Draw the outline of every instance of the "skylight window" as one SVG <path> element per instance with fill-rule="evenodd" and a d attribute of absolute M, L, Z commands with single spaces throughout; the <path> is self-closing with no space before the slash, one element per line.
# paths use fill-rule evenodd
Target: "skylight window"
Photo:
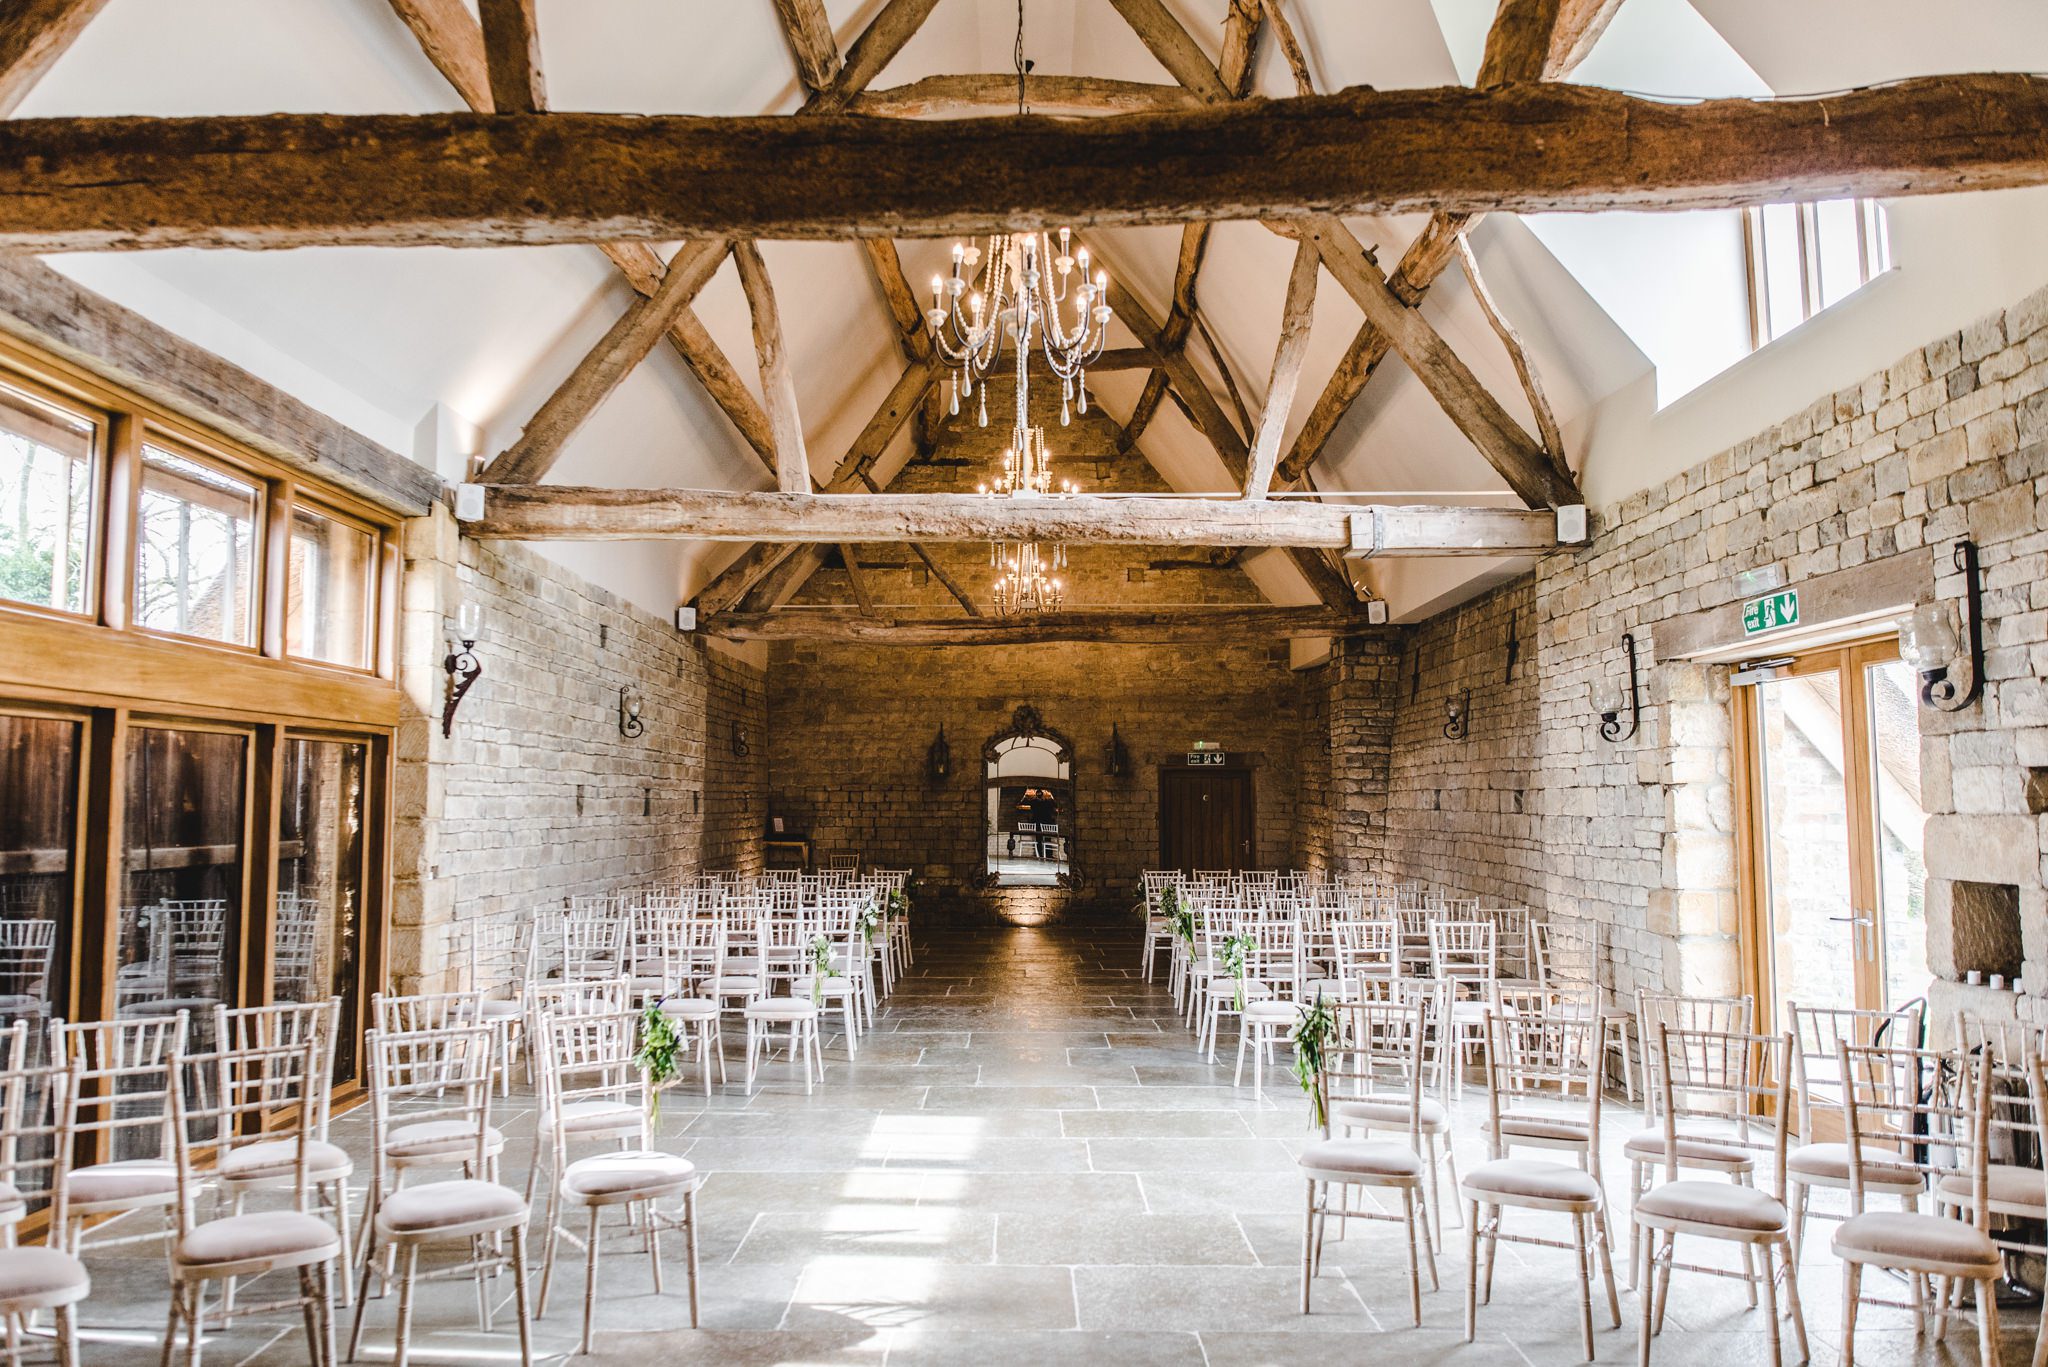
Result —
<path fill-rule="evenodd" d="M 1748 250 L 1753 343 L 1758 348 L 1780 337 L 1857 290 L 1890 268 L 1888 237 L 1884 209 L 1873 199 L 1839 199 L 1815 202 L 1771 205 L 1746 210 L 1745 223 Z"/>

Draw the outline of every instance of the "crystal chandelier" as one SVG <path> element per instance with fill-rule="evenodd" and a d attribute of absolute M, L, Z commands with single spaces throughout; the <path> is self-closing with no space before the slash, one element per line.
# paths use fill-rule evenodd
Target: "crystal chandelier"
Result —
<path fill-rule="evenodd" d="M 996 574 L 992 599 L 999 617 L 1060 610 L 1063 600 L 1063 585 L 1057 575 L 1066 565 L 1065 547 L 1057 542 L 1048 549 L 1033 541 L 991 541 L 990 563 Z M 1039 497 L 1073 494 L 1078 488 L 1069 481 L 1055 488 L 1043 428 L 1019 428 L 1021 442 L 1004 451 L 1002 471 L 994 486 L 981 485 L 978 492 L 998 498 Z"/>
<path fill-rule="evenodd" d="M 1049 233 L 991 234 L 985 245 L 955 243 L 950 276 L 934 276 L 928 318 L 940 358 L 951 370 L 949 411 L 958 415 L 962 396 L 978 402 L 980 426 L 988 426 L 986 383 L 1008 338 L 1015 369 L 1013 436 L 998 479 L 980 491 L 993 498 L 1040 498 L 1077 492 L 1072 482 L 1054 486 L 1044 431 L 1029 421 L 1029 361 L 1035 348 L 1061 384 L 1061 424 L 1068 425 L 1074 405 L 1087 414 L 1086 367 L 1102 355 L 1113 313 L 1107 302 L 1107 274 L 1097 269 L 1091 278 L 1088 248 L 1074 249 L 1070 229 L 1060 228 L 1056 255 Z M 996 572 L 994 605 L 999 616 L 1058 610 L 1064 594 L 1057 573 L 1066 566 L 1065 547 L 997 538 L 990 545 L 991 566 Z M 1028 113 L 1024 48 L 1024 0 L 1019 0 L 1014 55 L 1020 116 Z"/>

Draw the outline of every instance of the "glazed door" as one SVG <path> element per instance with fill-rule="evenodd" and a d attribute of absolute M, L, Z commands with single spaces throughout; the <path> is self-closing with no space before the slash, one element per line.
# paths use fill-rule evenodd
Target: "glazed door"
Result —
<path fill-rule="evenodd" d="M 1924 914 L 1917 682 L 1890 640 L 1804 653 L 1763 679 L 1735 690 L 1742 754 L 1740 781 L 1748 843 L 1746 949 L 1761 1022 L 1779 1021 L 1786 1000 L 1822 1007 L 1886 1008 L 1923 996 L 1928 983 Z"/>
<path fill-rule="evenodd" d="M 1252 780 L 1250 770 L 1229 768 L 1162 768 L 1160 790 L 1160 867 L 1183 870 L 1240 870 L 1251 867 L 1256 846 L 1253 817 Z"/>

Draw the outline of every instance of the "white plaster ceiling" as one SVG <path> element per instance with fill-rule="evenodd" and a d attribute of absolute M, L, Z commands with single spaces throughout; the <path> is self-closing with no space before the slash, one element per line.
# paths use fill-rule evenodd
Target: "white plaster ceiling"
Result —
<path fill-rule="evenodd" d="M 81 281 L 214 349 L 388 445 L 434 461 L 419 433 L 468 427 L 485 453 L 501 449 L 631 298 L 594 248 L 140 253 L 52 258 Z M 384 0 L 113 0 L 19 109 L 19 116 L 453 110 L 461 106 Z M 2048 11 L 2035 0 L 1982 0 L 1965 16 L 1892 0 L 1630 0 L 1576 79 L 1668 94 L 1763 93 L 1961 68 L 2048 68 Z M 1681 287 L 1688 241 L 1717 230 L 1673 217 L 1615 215 L 1554 225 L 1493 216 L 1472 237 L 1489 285 L 1526 340 L 1565 428 L 1585 430 L 1604 401 L 1676 361 L 1670 349 L 1739 301 L 1693 299 Z M 796 73 L 768 0 L 538 0 L 548 100 L 557 109 L 706 114 L 789 112 L 801 102 Z M 770 242 L 763 249 L 781 301 L 814 470 L 827 473 L 893 382 L 902 364 L 887 311 L 853 245 Z M 624 486 L 766 487 L 759 463 L 672 353 L 661 347 L 578 433 L 553 479 Z M 1291 13 L 1320 89 L 1456 83 L 1474 68 L 1495 0 L 1290 0 Z M 1316 473 L 1323 489 L 1508 504 L 1512 496 L 1396 358 L 1389 358 L 1336 435 Z M 1292 244 L 1253 224 L 1221 224 L 1214 232 L 1198 295 L 1233 377 L 1255 411 L 1264 391 Z M 1039 72 L 1169 79 L 1105 0 L 1028 0 L 1026 47 Z M 1008 69 L 1016 16 L 1013 0 L 944 0 L 876 85 L 949 72 Z M 659 613 L 692 593 L 734 548 L 665 544 L 555 548 L 550 554 Z M 1509 362 L 1455 267 L 1429 296 L 1423 311 L 1517 418 L 1529 415 Z M 1096 252 L 1162 318 L 1174 271 L 1178 229 L 1105 231 Z M 1361 321 L 1356 305 L 1325 273 L 1291 440 Z M 1167 403 L 1142 447 L 1181 489 L 1223 489 L 1223 470 L 1204 439 Z M 1452 601 L 1499 576 L 1503 567 L 1454 561 L 1385 573 L 1380 583 L 1403 612 Z M 729 263 L 698 300 L 697 313 L 752 384 L 752 345 L 742 296 Z M 1228 0 L 1165 0 L 1213 56 Z M 1420 218 L 1353 223 L 1390 268 L 1421 223 Z M 1279 557 L 1253 557 L 1256 577 L 1276 601 L 1302 601 L 1306 589 Z M 881 0 L 826 0 L 842 46 L 872 18 Z M 899 249 L 914 286 L 943 264 L 945 243 L 903 242 Z M 1102 375 L 1098 399 L 1118 418 L 1128 413 L 1143 376 Z M 1275 42 L 1265 43 L 1255 73 L 1259 92 L 1293 93 Z M 884 471 L 908 450 L 900 437 Z"/>

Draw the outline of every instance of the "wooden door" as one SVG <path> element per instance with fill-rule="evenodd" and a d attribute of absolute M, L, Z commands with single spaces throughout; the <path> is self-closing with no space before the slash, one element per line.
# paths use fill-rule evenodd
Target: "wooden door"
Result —
<path fill-rule="evenodd" d="M 1242 870 L 1253 865 L 1256 842 L 1251 772 L 1240 768 L 1166 768 L 1161 769 L 1159 826 L 1160 836 L 1160 868 L 1187 870 Z"/>

